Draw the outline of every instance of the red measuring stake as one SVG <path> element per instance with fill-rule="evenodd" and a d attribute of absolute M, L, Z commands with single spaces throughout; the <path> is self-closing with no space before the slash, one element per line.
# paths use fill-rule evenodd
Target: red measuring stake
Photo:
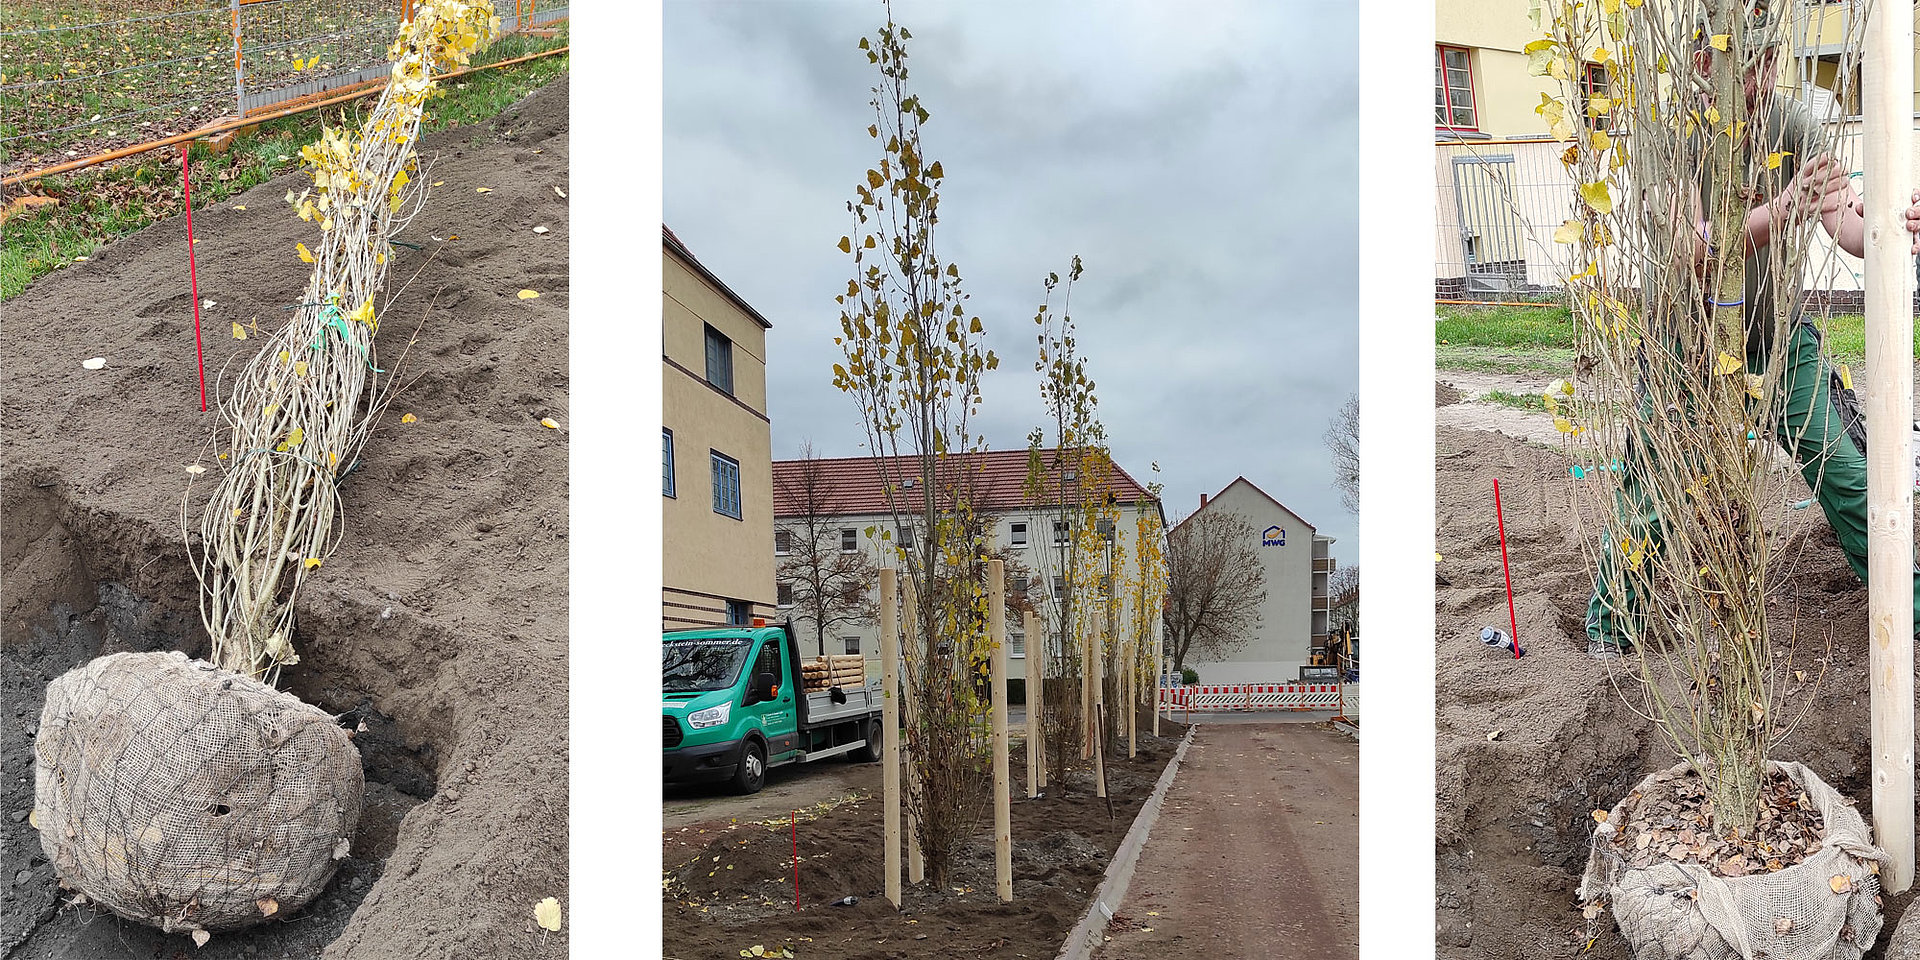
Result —
<path fill-rule="evenodd" d="M 1500 541 L 1510 618 L 1510 636 L 1514 658 L 1518 659 L 1521 655 L 1518 641 L 1517 626 L 1506 540 L 1504 534 L 1504 523 L 1500 503 L 1498 478 L 1494 478 L 1493 483 L 1496 518 Z"/>
<path fill-rule="evenodd" d="M 204 358 L 201 329 L 201 308 L 197 290 L 197 273 L 195 261 L 190 192 L 189 143 L 181 143 L 183 176 L 183 194 L 185 202 L 189 263 L 190 289 L 193 303 L 197 363 L 199 374 L 200 398 L 200 409 L 204 413 L 207 409 L 204 369 Z"/>

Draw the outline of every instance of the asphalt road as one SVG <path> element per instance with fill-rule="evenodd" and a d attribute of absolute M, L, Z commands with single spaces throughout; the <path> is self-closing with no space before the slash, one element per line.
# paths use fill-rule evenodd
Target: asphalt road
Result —
<path fill-rule="evenodd" d="M 1302 960 L 1350 960 L 1358 956 L 1357 857 L 1358 743 L 1345 736 L 1307 724 L 1229 722 L 1200 725 L 1143 851 L 1129 891 L 1096 956 L 1102 960 L 1212 960 L 1223 957 L 1284 957 Z"/>

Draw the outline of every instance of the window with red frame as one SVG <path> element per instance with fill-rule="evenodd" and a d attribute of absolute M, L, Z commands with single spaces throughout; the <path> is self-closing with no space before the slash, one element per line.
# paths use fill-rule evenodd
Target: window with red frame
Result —
<path fill-rule="evenodd" d="M 1474 102 L 1469 49 L 1441 45 L 1436 47 L 1436 103 L 1435 126 L 1471 130 L 1477 129 L 1477 119 Z"/>
<path fill-rule="evenodd" d="M 1581 112 L 1587 125 L 1594 129 L 1604 130 L 1609 128 L 1610 114 L 1592 115 L 1588 109 L 1588 103 L 1595 97 L 1609 98 L 1609 78 L 1606 66 L 1598 63 L 1583 63 L 1580 88 L 1581 96 Z"/>

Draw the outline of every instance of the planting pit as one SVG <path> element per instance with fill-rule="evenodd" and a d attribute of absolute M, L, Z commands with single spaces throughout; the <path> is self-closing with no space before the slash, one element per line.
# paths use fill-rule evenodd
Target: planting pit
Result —
<path fill-rule="evenodd" d="M 864 765 L 872 772 L 846 800 L 799 810 L 800 898 L 795 911 L 792 832 L 787 811 L 758 808 L 754 814 L 693 824 L 665 832 L 663 902 L 667 958 L 733 957 L 757 944 L 777 954 L 783 945 L 805 960 L 875 960 L 920 954 L 996 958 L 1052 958 L 1088 908 L 1115 851 L 1185 735 L 1185 726 L 1162 719 L 1161 737 L 1140 733 L 1138 758 L 1108 756 L 1107 767 L 1113 814 L 1110 820 L 1106 801 L 1095 797 L 1090 775 L 1075 771 L 1066 795 L 1052 788 L 1035 801 L 1026 799 L 1023 743 L 1011 750 L 1014 902 L 1002 904 L 995 893 L 991 805 L 979 830 L 959 855 L 946 888 L 907 884 L 898 911 L 883 896 L 883 822 L 880 764 Z M 858 899 L 848 907 L 834 904 L 849 895 Z"/>
<path fill-rule="evenodd" d="M 1611 809 L 1645 775 L 1675 762 L 1668 745 L 1623 697 L 1625 675 L 1585 656 L 1584 615 L 1591 588 L 1572 511 L 1587 517 L 1584 530 L 1596 530 L 1604 499 L 1593 481 L 1571 481 L 1567 454 L 1495 433 L 1441 427 L 1436 431 L 1436 940 L 1438 956 L 1458 960 L 1536 960 L 1558 956 L 1623 960 L 1631 955 L 1609 915 L 1584 920 L 1574 894 L 1587 861 L 1595 810 Z M 1865 588 L 1853 573 L 1818 507 L 1793 509 L 1811 493 L 1794 470 L 1774 473 L 1765 498 L 1767 523 L 1785 559 L 1770 566 L 1769 616 L 1777 638 L 1794 638 L 1796 663 L 1825 678 L 1798 696 L 1811 697 L 1811 709 L 1773 759 L 1804 762 L 1871 819 Z M 1506 627 L 1509 618 L 1491 495 L 1493 478 L 1499 477 L 1523 658 L 1478 642 L 1481 626 Z M 1884 898 L 1888 934 L 1914 895 Z"/>
<path fill-rule="evenodd" d="M 32 804 L 33 741 L 48 680 L 104 652 L 175 649 L 206 656 L 196 583 L 180 536 L 183 496 L 194 532 L 220 466 L 212 440 L 220 415 L 199 408 L 183 219 L 162 222 L 35 283 L 0 314 L 0 420 L 0 797 L 0 954 L 15 960 L 108 957 L 374 958 L 565 957 L 569 937 L 537 928 L 532 907 L 545 896 L 568 902 L 567 662 L 567 433 L 539 421 L 567 422 L 568 87 L 562 78 L 487 122 L 422 137 L 423 181 L 438 183 L 418 220 L 396 238 L 424 249 L 395 248 L 389 290 L 403 290 L 382 316 L 379 363 L 407 383 L 340 488 L 345 525 L 337 554 L 310 575 L 296 603 L 295 664 L 280 685 L 355 730 L 369 790 L 350 854 L 320 897 L 302 911 L 212 939 L 205 948 L 78 904 L 58 886 L 26 816 Z M 315 229 L 289 213 L 281 197 L 307 180 L 291 173 L 194 215 L 210 402 L 221 368 L 258 348 L 229 334 L 232 322 L 275 328 L 300 294 L 309 269 L 293 251 Z M 80 361 L 104 355 L 105 369 L 84 370 Z M 207 467 L 189 491 L 187 464 Z"/>

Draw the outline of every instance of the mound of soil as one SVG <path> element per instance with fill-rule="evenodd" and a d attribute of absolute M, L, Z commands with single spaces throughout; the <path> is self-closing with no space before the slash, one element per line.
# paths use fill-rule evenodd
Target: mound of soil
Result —
<path fill-rule="evenodd" d="M 1162 721 L 1163 737 L 1140 733 L 1137 758 L 1109 757 L 1107 767 L 1112 817 L 1087 776 L 1073 774 L 1067 791 L 1052 789 L 1038 799 L 1025 798 L 1023 749 L 1014 747 L 1012 800 L 1014 901 L 1002 904 L 996 896 L 990 805 L 983 830 L 961 849 L 946 887 L 933 890 L 931 882 L 906 887 L 898 910 L 883 897 L 883 802 L 878 794 L 822 810 L 802 811 L 798 829 L 800 895 L 795 910 L 793 829 L 785 816 L 762 822 L 713 821 L 670 832 L 664 844 L 664 936 L 668 958 L 732 957 L 759 944 L 776 954 L 783 945 L 809 960 L 887 960 L 908 955 L 1051 959 L 1089 905 L 1109 862 L 1185 733 L 1183 726 Z M 852 905 L 835 903 L 852 895 Z"/>
<path fill-rule="evenodd" d="M 1603 504 L 1598 484 L 1569 480 L 1566 454 L 1492 433 L 1440 427 L 1436 434 L 1436 722 L 1436 913 L 1438 956 L 1466 960 L 1525 960 L 1576 956 L 1624 960 L 1630 954 L 1608 915 L 1586 922 L 1574 898 L 1595 826 L 1592 811 L 1610 809 L 1641 777 L 1674 762 L 1673 752 L 1623 696 L 1625 675 L 1585 656 L 1584 613 L 1592 582 L 1584 564 L 1579 530 L 1595 530 Z M 1779 472 L 1768 487 L 1768 520 L 1783 561 L 1772 564 L 1769 612 L 1774 634 L 1819 680 L 1800 693 L 1809 711 L 1775 759 L 1805 762 L 1870 817 L 1866 624 L 1866 595 L 1818 508 L 1792 509 L 1810 494 L 1796 472 Z M 1528 652 L 1520 659 L 1477 642 L 1482 625 L 1506 626 L 1507 611 L 1492 499 L 1492 479 L 1500 479 L 1520 638 Z M 1912 894 L 1886 898 L 1889 931 Z"/>
<path fill-rule="evenodd" d="M 220 415 L 199 410 L 184 219 L 162 222 L 40 281 L 7 304 L 1 318 L 0 557 L 5 580 L 0 649 L 0 842 L 0 952 L 18 960 L 115 956 L 437 958 L 566 956 L 567 938 L 534 927 L 533 904 L 568 895 L 567 608 L 568 200 L 568 84 L 562 78 L 488 122 L 424 136 L 420 176 L 434 193 L 394 250 L 378 360 L 406 385 L 341 488 L 346 529 L 332 560 L 311 573 L 297 602 L 295 644 L 302 659 L 282 684 L 357 730 L 370 793 L 351 855 L 325 894 L 298 915 L 212 940 L 205 948 L 68 903 L 26 822 L 32 794 L 32 739 L 47 680 L 96 655 L 123 650 L 178 649 L 205 656 L 196 582 L 182 542 L 182 499 L 194 530 L 220 465 L 213 442 Z M 276 330 L 301 294 L 310 269 L 293 252 L 315 229 L 290 214 L 281 198 L 307 180 L 293 173 L 194 215 L 211 403 L 219 371 L 260 347 L 229 335 L 233 321 Z M 189 489 L 186 465 L 198 463 L 210 471 Z M 94 355 L 107 357 L 104 370 L 81 368 Z"/>

